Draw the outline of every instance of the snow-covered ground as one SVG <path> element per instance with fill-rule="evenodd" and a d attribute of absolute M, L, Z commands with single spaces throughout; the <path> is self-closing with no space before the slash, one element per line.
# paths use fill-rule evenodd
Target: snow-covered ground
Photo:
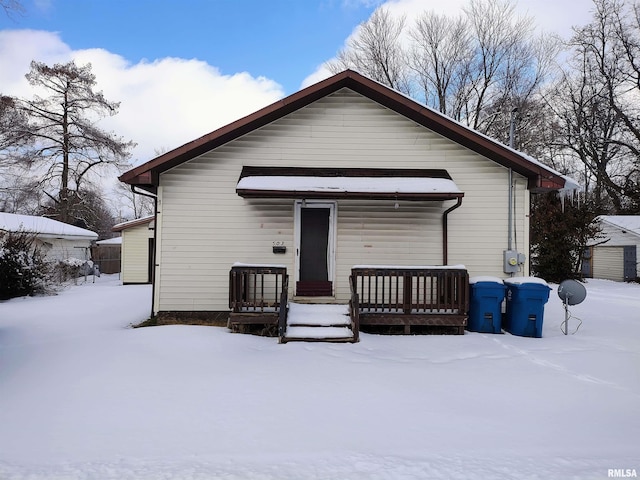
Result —
<path fill-rule="evenodd" d="M 593 280 L 587 284 L 588 298 L 570 311 L 584 322 L 576 335 L 563 336 L 560 327 L 565 312 L 554 290 L 545 311 L 543 339 L 473 333 L 462 336 L 382 336 L 362 334 L 360 344 L 277 343 L 275 339 L 229 333 L 224 327 L 173 326 L 133 329 L 128 326 L 147 318 L 150 307 L 150 286 L 121 286 L 116 276 L 103 276 L 95 282 L 71 287 L 56 296 L 14 299 L 0 304 L 0 479 L 298 479 L 605 479 L 609 469 L 635 469 L 640 476 L 640 286 Z"/>

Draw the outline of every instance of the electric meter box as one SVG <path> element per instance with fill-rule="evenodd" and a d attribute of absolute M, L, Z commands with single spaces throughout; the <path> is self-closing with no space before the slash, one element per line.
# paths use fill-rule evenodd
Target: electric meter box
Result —
<path fill-rule="evenodd" d="M 520 254 L 515 250 L 506 250 L 502 253 L 504 253 L 503 265 L 503 269 L 504 273 L 517 273 L 519 269 L 519 265 L 521 264 L 520 260 L 524 255 Z"/>

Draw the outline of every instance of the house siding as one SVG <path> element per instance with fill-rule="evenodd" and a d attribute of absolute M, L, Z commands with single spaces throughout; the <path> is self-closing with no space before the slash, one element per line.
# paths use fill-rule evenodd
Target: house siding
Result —
<path fill-rule="evenodd" d="M 149 229 L 149 225 L 145 224 L 125 229 L 122 232 L 121 269 L 121 276 L 123 283 L 147 283 L 150 281 L 149 276 L 149 238 L 153 238 L 153 231 Z"/>
<path fill-rule="evenodd" d="M 156 284 L 155 311 L 223 310 L 228 308 L 228 272 L 234 262 L 283 264 L 288 268 L 291 290 L 295 282 L 294 201 L 282 199 L 243 199 L 236 194 L 235 187 L 243 166 L 399 168 L 445 168 L 465 195 L 461 207 L 449 214 L 448 264 L 465 264 L 471 275 L 502 275 L 502 251 L 507 247 L 508 169 L 465 148 L 350 90 L 343 89 L 276 121 L 162 174 L 159 189 L 157 261 L 161 274 Z M 456 202 L 400 202 L 396 210 L 394 200 L 337 200 L 336 287 L 337 300 L 348 300 L 348 278 L 351 266 L 357 264 L 442 265 L 442 214 Z M 514 235 L 520 252 L 529 253 L 528 229 L 529 195 L 524 178 L 514 173 L 516 188 L 515 217 L 517 221 Z M 285 254 L 272 254 L 273 242 L 282 242 L 288 248 Z"/>

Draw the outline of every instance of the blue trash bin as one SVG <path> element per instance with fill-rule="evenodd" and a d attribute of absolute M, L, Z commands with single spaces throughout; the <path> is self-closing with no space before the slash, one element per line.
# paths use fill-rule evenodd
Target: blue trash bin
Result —
<path fill-rule="evenodd" d="M 502 333 L 502 303 L 505 297 L 506 288 L 501 278 L 483 276 L 470 278 L 470 295 L 469 316 L 467 326 L 468 331 L 487 333 Z"/>
<path fill-rule="evenodd" d="M 506 311 L 503 326 L 505 330 L 514 335 L 520 336 L 541 338 L 544 315 L 544 306 L 549 298 L 550 288 L 544 280 L 534 277 L 512 277 L 504 280 L 507 289 L 506 296 Z"/>

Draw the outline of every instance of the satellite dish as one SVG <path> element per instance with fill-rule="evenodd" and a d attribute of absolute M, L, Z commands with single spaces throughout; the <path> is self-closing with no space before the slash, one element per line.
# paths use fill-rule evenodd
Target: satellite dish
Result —
<path fill-rule="evenodd" d="M 577 305 L 584 301 L 587 293 L 584 285 L 574 280 L 569 279 L 563 281 L 560 283 L 557 291 L 558 295 L 565 305 Z"/>

